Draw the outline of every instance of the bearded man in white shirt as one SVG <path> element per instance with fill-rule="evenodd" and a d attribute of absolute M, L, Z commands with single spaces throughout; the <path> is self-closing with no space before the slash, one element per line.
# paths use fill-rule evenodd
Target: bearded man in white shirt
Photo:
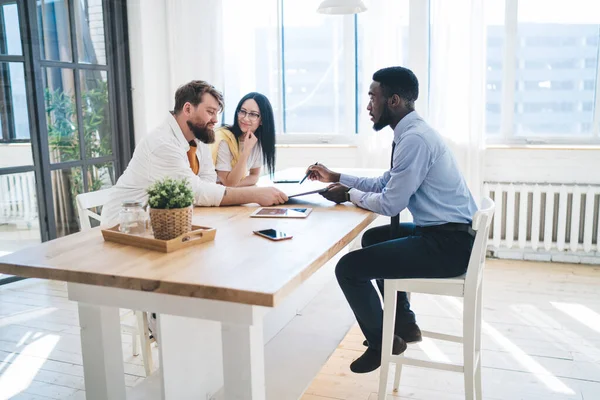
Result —
<path fill-rule="evenodd" d="M 214 141 L 214 130 L 218 114 L 223 109 L 223 95 L 206 81 L 195 80 L 179 87 L 175 94 L 175 110 L 169 114 L 164 123 L 141 140 L 136 147 L 132 158 L 128 166 L 113 188 L 114 193 L 110 201 L 102 209 L 102 226 L 109 227 L 117 225 L 120 206 L 123 201 L 136 201 L 147 202 L 146 188 L 155 181 L 167 177 L 175 179 L 187 178 L 191 185 L 195 196 L 195 204 L 201 206 L 213 206 L 257 203 L 262 206 L 286 203 L 288 198 L 284 193 L 273 187 L 251 187 L 229 188 L 216 183 L 217 177 L 208 145 Z"/>

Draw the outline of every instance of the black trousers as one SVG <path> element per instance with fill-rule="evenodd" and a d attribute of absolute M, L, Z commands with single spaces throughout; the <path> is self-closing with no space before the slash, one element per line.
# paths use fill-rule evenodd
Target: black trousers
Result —
<path fill-rule="evenodd" d="M 377 349 L 381 348 L 383 316 L 380 300 L 370 280 L 376 280 L 379 291 L 383 295 L 383 279 L 420 278 L 442 278 L 460 276 L 466 271 L 474 239 L 467 231 L 425 230 L 412 224 L 402 223 L 397 233 L 398 238 L 390 239 L 390 225 L 372 228 L 363 234 L 362 249 L 351 252 L 342 257 L 336 267 L 336 278 L 356 318 L 363 333 L 369 342 L 369 346 Z M 398 292 L 397 300 L 396 327 L 415 322 L 415 316 L 411 309 L 406 293 Z"/>

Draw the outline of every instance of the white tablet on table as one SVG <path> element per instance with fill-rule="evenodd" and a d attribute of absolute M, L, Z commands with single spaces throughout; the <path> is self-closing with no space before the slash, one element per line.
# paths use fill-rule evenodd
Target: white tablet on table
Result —
<path fill-rule="evenodd" d="M 313 208 L 303 207 L 292 207 L 288 208 L 272 207 L 261 207 L 254 211 L 249 217 L 276 218 L 306 218 L 311 212 Z"/>

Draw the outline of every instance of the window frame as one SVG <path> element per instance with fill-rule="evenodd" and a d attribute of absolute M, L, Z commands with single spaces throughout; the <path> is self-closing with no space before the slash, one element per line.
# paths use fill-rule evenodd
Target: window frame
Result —
<path fill-rule="evenodd" d="M 346 80 L 341 92 L 345 98 L 351 98 L 344 110 L 344 115 L 353 115 L 352 119 L 347 117 L 342 133 L 323 132 L 307 133 L 288 131 L 285 122 L 285 64 L 284 50 L 285 27 L 283 20 L 283 9 L 285 0 L 277 0 L 278 14 L 278 52 L 277 56 L 281 67 L 278 71 L 279 89 L 276 101 L 278 110 L 276 121 L 277 143 L 281 145 L 320 145 L 356 145 L 359 141 L 358 136 L 359 132 L 361 108 L 366 104 L 360 105 L 358 81 L 358 22 L 357 15 L 351 15 L 339 16 L 344 19 L 343 38 L 344 48 L 349 50 L 344 52 L 344 74 L 353 78 Z M 417 0 L 409 0 L 410 19 L 408 39 L 409 67 L 418 75 L 422 94 L 417 102 L 421 115 L 426 117 L 428 112 L 429 76 L 429 1 Z"/>
<path fill-rule="evenodd" d="M 279 87 L 277 99 L 276 131 L 277 143 L 282 145 L 295 144 L 352 144 L 356 142 L 356 135 L 358 131 L 358 118 L 360 110 L 358 110 L 357 32 L 358 26 L 356 15 L 343 15 L 343 31 L 342 40 L 344 44 L 344 62 L 345 74 L 353 78 L 345 81 L 341 92 L 345 98 L 353 98 L 344 108 L 344 115 L 353 114 L 352 118 L 346 118 L 342 133 L 320 132 L 301 132 L 289 131 L 287 128 L 285 107 L 287 102 L 285 86 L 286 82 L 285 69 L 285 47 L 284 0 L 277 0 L 278 48 L 277 56 L 279 61 L 278 77 Z"/>
<path fill-rule="evenodd" d="M 596 67 L 596 76 L 594 92 L 592 128 L 591 134 L 582 137 L 563 135 L 543 134 L 524 136 L 517 136 L 514 128 L 515 110 L 516 73 L 517 67 L 516 59 L 518 50 L 518 6 L 519 0 L 505 0 L 505 11 L 504 30 L 505 36 L 503 52 L 503 67 L 501 103 L 501 124 L 499 134 L 491 134 L 485 131 L 485 140 L 488 145 L 600 145 L 600 45 L 598 52 Z"/>
<path fill-rule="evenodd" d="M 0 144 L 30 143 L 32 139 L 18 139 L 16 135 L 12 102 L 12 97 L 9 71 L 2 69 L 0 73 L 3 82 L 8 82 L 8 85 L 0 85 L 0 94 L 1 104 L 5 105 L 6 109 L 0 109 L 0 123 L 1 127 L 0 140 Z M 21 44 L 21 54 L 5 54 L 0 50 L 1 59 L 0 62 L 5 63 L 9 66 L 11 62 L 21 63 L 24 67 L 23 41 L 21 24 L 19 23 L 19 29 Z M 20 12 L 20 6 L 15 0 L 0 0 L 0 21 L 4 21 L 4 11 L 2 5 L 16 3 L 18 12 Z M 0 46 L 4 45 L 4 30 L 0 28 Z M 8 118 L 11 114 L 13 118 Z"/>

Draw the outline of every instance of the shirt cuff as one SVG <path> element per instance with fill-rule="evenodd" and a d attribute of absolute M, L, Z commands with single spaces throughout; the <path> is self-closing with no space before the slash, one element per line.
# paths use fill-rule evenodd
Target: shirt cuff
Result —
<path fill-rule="evenodd" d="M 225 193 L 226 187 L 222 185 L 215 183 L 207 183 L 201 187 L 201 194 L 196 193 L 195 200 L 195 205 L 200 206 L 219 206 L 223 199 Z"/>
<path fill-rule="evenodd" d="M 365 193 L 357 189 L 350 189 L 348 193 L 350 198 L 351 202 L 358 206 L 362 206 L 361 200 L 364 194 Z"/>
<path fill-rule="evenodd" d="M 343 174 L 341 174 L 339 183 L 351 188 L 355 186 L 355 184 L 358 179 L 359 178 L 354 176 Z"/>

